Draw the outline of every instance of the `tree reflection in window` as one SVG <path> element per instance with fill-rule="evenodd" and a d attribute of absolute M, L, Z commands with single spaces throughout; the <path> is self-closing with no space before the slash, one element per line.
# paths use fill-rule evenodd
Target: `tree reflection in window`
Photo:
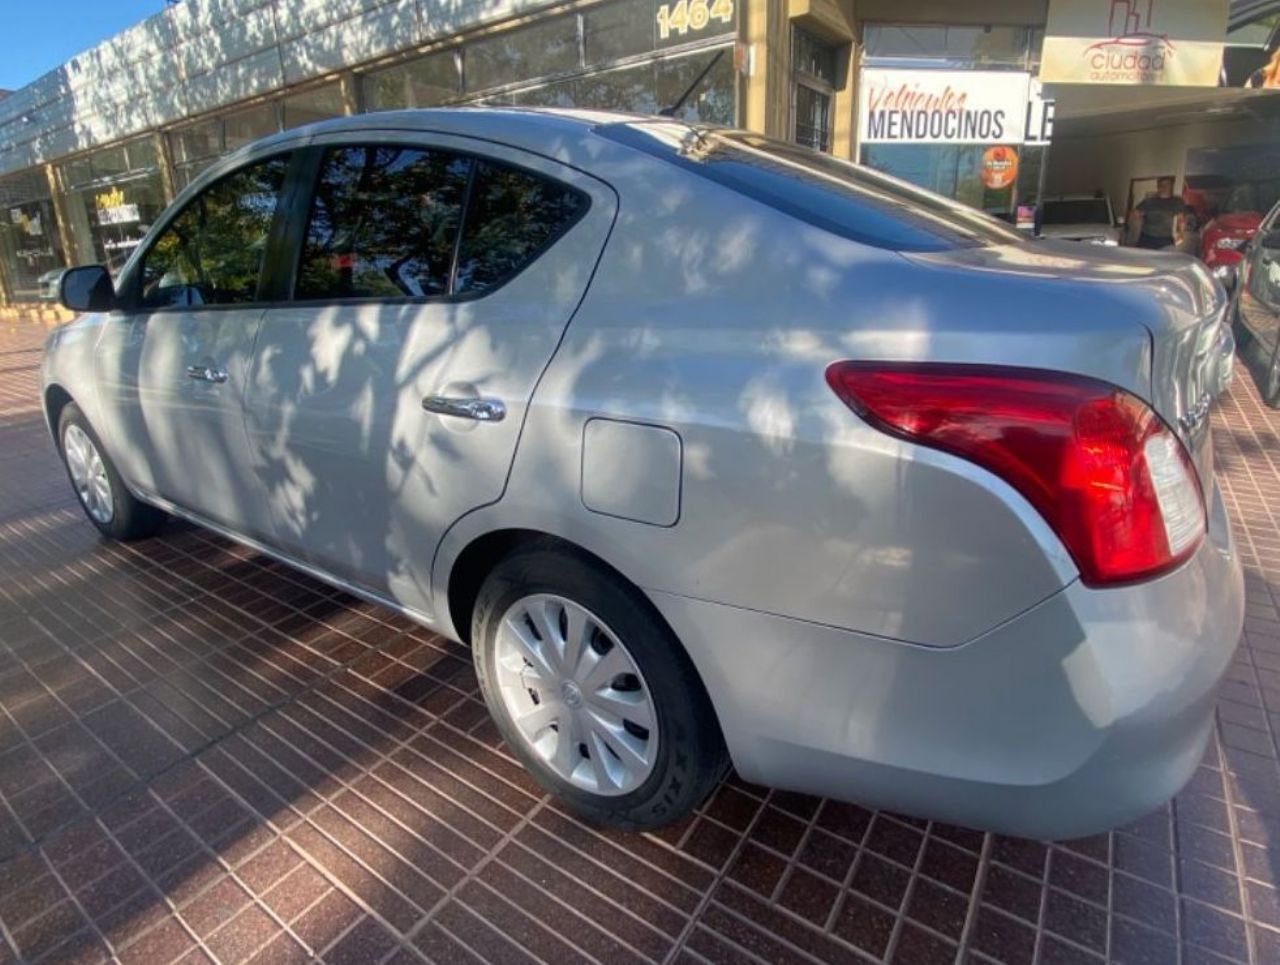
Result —
<path fill-rule="evenodd" d="M 486 162 L 479 162 L 458 257 L 455 293 L 482 292 L 498 284 L 522 268 L 570 226 L 586 210 L 587 198 L 577 192 L 526 172 Z"/>
<path fill-rule="evenodd" d="M 288 164 L 287 154 L 259 162 L 216 181 L 183 209 L 147 252 L 142 268 L 143 304 L 150 307 L 247 303 L 256 299 L 266 243 Z"/>
<path fill-rule="evenodd" d="M 363 146 L 330 150 L 326 155 L 313 204 L 296 286 L 298 299 L 425 296 L 447 293 L 452 259 L 471 160 L 447 152 L 384 146 Z"/>

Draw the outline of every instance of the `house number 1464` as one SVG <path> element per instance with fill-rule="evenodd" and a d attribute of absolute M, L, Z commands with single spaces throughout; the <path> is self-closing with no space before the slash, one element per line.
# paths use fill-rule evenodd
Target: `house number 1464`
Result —
<path fill-rule="evenodd" d="M 734 0 L 679 0 L 675 3 L 666 3 L 659 6 L 656 16 L 660 40 L 666 40 L 674 34 L 683 36 L 691 31 L 702 31 L 713 19 L 726 24 L 732 21 L 734 10 Z"/>

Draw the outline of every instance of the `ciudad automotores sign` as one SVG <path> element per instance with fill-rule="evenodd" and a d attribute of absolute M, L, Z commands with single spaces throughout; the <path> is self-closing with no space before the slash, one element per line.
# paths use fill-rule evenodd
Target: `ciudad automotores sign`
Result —
<path fill-rule="evenodd" d="M 1181 85 L 1216 86 L 1219 82 L 1229 0 L 1051 0 L 1039 74 L 1042 82 L 1135 85 Z"/>
<path fill-rule="evenodd" d="M 870 143 L 1021 143 L 1025 136 L 1030 75 L 1009 71 L 918 70 L 867 68 L 862 71 L 859 94 L 860 142 Z"/>

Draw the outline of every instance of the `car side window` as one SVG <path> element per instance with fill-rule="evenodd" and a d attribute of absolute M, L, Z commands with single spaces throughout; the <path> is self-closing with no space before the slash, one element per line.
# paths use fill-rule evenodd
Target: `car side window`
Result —
<path fill-rule="evenodd" d="M 588 202 L 586 196 L 570 188 L 529 172 L 488 161 L 479 160 L 459 250 L 454 293 L 481 293 L 494 287 L 525 267 L 572 225 L 586 210 Z"/>
<path fill-rule="evenodd" d="M 314 195 L 295 287 L 295 299 L 432 296 L 447 294 L 457 237 L 472 160 L 450 152 L 393 146 L 355 146 L 327 150 Z"/>
<path fill-rule="evenodd" d="M 145 254 L 141 266 L 141 305 L 148 308 L 236 304 L 256 301 L 266 244 L 289 163 L 289 155 L 280 155 L 250 165 L 214 182 L 182 209 Z"/>

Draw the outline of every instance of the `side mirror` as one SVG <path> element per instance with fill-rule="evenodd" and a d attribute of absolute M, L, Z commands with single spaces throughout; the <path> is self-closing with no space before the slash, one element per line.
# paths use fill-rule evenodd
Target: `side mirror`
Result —
<path fill-rule="evenodd" d="M 73 267 L 63 272 L 59 284 L 59 301 L 65 308 L 78 312 L 97 312 L 108 311 L 115 307 L 116 299 L 112 280 L 106 269 L 100 265 Z"/>
<path fill-rule="evenodd" d="M 1266 249 L 1273 250 L 1280 250 L 1280 229 L 1274 229 L 1267 232 L 1260 237 L 1259 242 L 1260 246 Z"/>

